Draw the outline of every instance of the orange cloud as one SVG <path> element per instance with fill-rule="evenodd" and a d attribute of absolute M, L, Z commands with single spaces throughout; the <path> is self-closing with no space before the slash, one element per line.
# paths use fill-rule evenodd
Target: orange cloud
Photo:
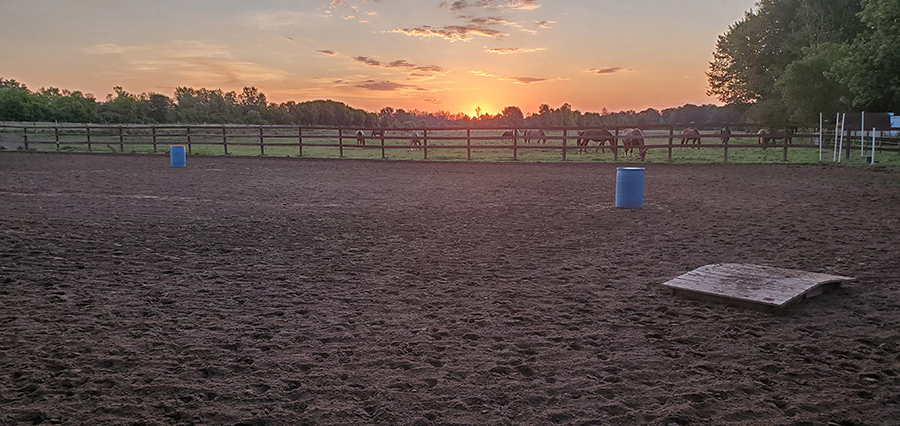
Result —
<path fill-rule="evenodd" d="M 471 73 L 479 76 L 493 78 L 503 81 L 514 82 L 512 83 L 525 85 L 530 84 L 551 81 L 551 79 L 542 78 L 534 77 L 503 77 L 480 71 L 471 71 Z"/>
<path fill-rule="evenodd" d="M 492 48 L 484 50 L 487 53 L 494 53 L 502 55 L 506 55 L 520 53 L 527 53 L 546 50 L 546 48 Z"/>
<path fill-rule="evenodd" d="M 427 25 L 413 28 L 395 29 L 389 32 L 404 34 L 410 36 L 426 38 L 433 37 L 442 38 L 451 42 L 460 41 L 470 41 L 475 36 L 480 36 L 494 38 L 504 37 L 509 35 L 499 31 L 476 25 L 458 26 L 446 26 L 440 29 L 435 29 Z"/>

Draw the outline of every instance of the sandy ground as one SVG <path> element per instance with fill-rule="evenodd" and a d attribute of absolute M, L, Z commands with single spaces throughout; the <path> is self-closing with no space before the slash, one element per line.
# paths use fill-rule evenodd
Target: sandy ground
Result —
<path fill-rule="evenodd" d="M 900 175 L 826 166 L 742 165 L 647 165 L 645 207 L 639 210 L 614 209 L 616 167 L 610 164 L 495 164 L 191 157 L 186 168 L 172 169 L 164 156 L 0 153 L 0 425 L 36 424 L 409 425 L 892 425 L 900 418 Z M 750 263 L 851 276 L 857 280 L 777 314 L 688 300 L 671 295 L 660 284 L 689 270 L 710 263 Z"/>

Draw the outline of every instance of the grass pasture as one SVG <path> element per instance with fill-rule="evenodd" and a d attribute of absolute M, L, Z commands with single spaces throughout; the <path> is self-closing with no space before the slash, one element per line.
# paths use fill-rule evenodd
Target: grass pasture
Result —
<path fill-rule="evenodd" d="M 414 130 L 420 134 L 427 133 L 425 148 L 415 149 L 410 148 L 409 135 L 413 130 L 387 130 L 385 139 L 366 136 L 366 147 L 358 146 L 354 131 L 325 128 L 218 126 L 179 127 L 175 126 L 35 126 L 7 127 L 0 128 L 0 149 L 23 149 L 27 139 L 29 150 L 71 152 L 168 153 L 169 145 L 186 145 L 188 155 L 213 156 L 250 156 L 414 160 L 451 161 L 490 161 L 557 162 L 563 160 L 563 143 L 567 148 L 564 161 L 581 162 L 635 162 L 626 158 L 621 150 L 617 160 L 607 145 L 603 152 L 596 152 L 596 142 L 583 154 L 576 149 L 576 130 L 547 130 L 547 144 L 525 143 L 520 137 L 514 141 L 501 139 L 499 129 L 480 130 L 440 129 Z M 797 136 L 786 152 L 780 142 L 763 150 L 754 136 L 732 137 L 728 145 L 727 163 L 784 163 L 807 164 L 820 163 L 820 153 L 812 136 Z M 720 163 L 727 161 L 720 140 L 709 130 L 700 132 L 704 135 L 699 150 L 681 145 L 679 136 L 674 134 L 671 149 L 671 162 L 697 164 Z M 651 163 L 669 162 L 669 130 L 645 130 L 645 144 L 651 146 L 645 160 Z M 876 152 L 876 162 L 880 168 L 900 168 L 900 156 L 895 142 L 878 141 L 878 148 L 889 150 Z M 861 156 L 858 138 L 846 141 L 842 162 L 863 167 L 872 154 L 868 145 Z M 831 162 L 834 156 L 832 137 L 825 135 L 826 142 L 821 153 L 821 162 Z"/>

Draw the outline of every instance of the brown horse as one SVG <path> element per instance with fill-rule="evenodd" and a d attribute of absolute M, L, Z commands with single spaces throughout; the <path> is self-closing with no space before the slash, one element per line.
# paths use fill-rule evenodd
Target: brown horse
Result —
<path fill-rule="evenodd" d="M 523 137 L 524 143 L 527 145 L 531 140 L 535 140 L 535 143 L 541 143 L 546 144 L 547 139 L 545 133 L 541 130 L 526 130 Z"/>
<path fill-rule="evenodd" d="M 373 129 L 371 132 L 371 137 L 374 137 L 379 136 L 383 138 L 385 135 L 385 131 L 382 129 Z"/>
<path fill-rule="evenodd" d="M 634 147 L 637 147 L 641 161 L 644 161 L 647 150 L 644 146 L 644 136 L 640 129 L 636 128 L 627 128 L 623 130 L 621 137 L 626 158 L 632 156 Z"/>
<path fill-rule="evenodd" d="M 682 146 L 688 143 L 693 143 L 695 147 L 699 149 L 700 141 L 701 140 L 699 132 L 696 128 L 685 128 L 681 133 L 682 137 L 681 142 Z"/>
<path fill-rule="evenodd" d="M 599 142 L 599 147 L 594 151 L 601 150 L 607 141 L 612 149 L 615 139 L 609 131 L 605 129 L 588 129 L 579 131 L 578 134 L 577 145 L 580 147 L 579 152 L 587 152 L 587 147 L 590 141 L 594 141 Z"/>
<path fill-rule="evenodd" d="M 422 146 L 422 136 L 420 136 L 418 132 L 414 132 L 410 134 L 410 141 L 411 151 L 414 150 L 420 150 Z"/>
<path fill-rule="evenodd" d="M 758 131 L 759 143 L 764 150 L 767 144 L 772 143 L 773 145 L 775 140 L 784 139 L 786 143 L 790 144 L 792 140 L 792 135 L 790 131 L 779 131 L 773 132 L 765 128 Z"/>
<path fill-rule="evenodd" d="M 719 130 L 719 136 L 721 140 L 723 145 L 728 143 L 732 134 L 729 126 L 727 126 Z"/>

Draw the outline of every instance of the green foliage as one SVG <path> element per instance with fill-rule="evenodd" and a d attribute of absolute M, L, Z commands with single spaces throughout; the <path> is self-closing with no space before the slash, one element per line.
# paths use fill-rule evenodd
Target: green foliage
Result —
<path fill-rule="evenodd" d="M 844 101 L 849 93 L 847 87 L 840 82 L 832 70 L 836 64 L 849 55 L 849 46 L 843 44 L 825 43 L 815 47 L 807 49 L 805 55 L 788 66 L 775 86 L 779 91 L 785 107 L 784 118 L 791 122 L 802 123 L 823 113 L 827 116 L 833 116 L 840 111 L 846 111 L 848 106 Z"/>
<path fill-rule="evenodd" d="M 861 0 L 760 0 L 753 11 L 747 12 L 743 19 L 732 25 L 724 35 L 719 36 L 707 76 L 710 86 L 708 93 L 723 102 L 746 110 L 748 118 L 764 124 L 780 125 L 790 120 L 802 124 L 814 121 L 820 112 L 826 112 L 847 107 L 840 97 L 848 92 L 847 69 L 840 69 L 837 65 L 845 62 L 851 51 L 848 47 L 862 32 L 865 27 L 858 14 L 863 10 Z M 873 2 L 897 5 L 896 0 L 879 0 Z"/>
<path fill-rule="evenodd" d="M 851 52 L 838 67 L 842 80 L 848 87 L 850 92 L 850 103 L 855 107 L 875 111 L 900 111 L 900 3 L 896 0 L 868 0 L 859 16 L 865 28 L 861 35 L 853 42 Z"/>
<path fill-rule="evenodd" d="M 176 87 L 173 99 L 158 93 L 131 94 L 117 85 L 104 102 L 98 102 L 92 95 L 51 88 L 33 92 L 14 80 L 0 79 L 0 120 L 17 121 L 57 121 L 68 122 L 224 124 L 334 126 L 364 128 L 420 128 L 433 127 L 513 128 L 635 126 L 694 122 L 700 124 L 722 124 L 741 120 L 740 110 L 729 107 L 686 105 L 661 111 L 649 109 L 640 112 L 630 111 L 611 113 L 607 111 L 582 113 L 566 102 L 558 108 L 540 104 L 538 113 L 526 116 L 518 106 L 509 106 L 497 115 L 480 114 L 474 118 L 462 113 L 411 111 L 386 107 L 373 114 L 333 100 L 317 100 L 302 102 L 268 103 L 264 94 L 254 87 L 247 87 L 240 93 L 202 88 Z"/>

